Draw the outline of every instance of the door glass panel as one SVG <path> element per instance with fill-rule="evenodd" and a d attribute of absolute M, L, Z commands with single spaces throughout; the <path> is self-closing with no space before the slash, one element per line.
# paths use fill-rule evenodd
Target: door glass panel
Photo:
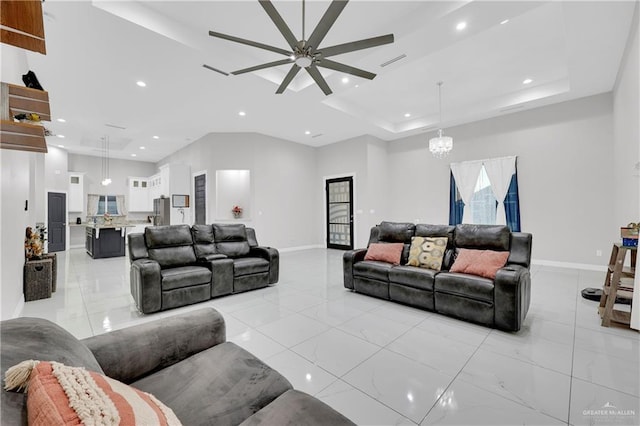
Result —
<path fill-rule="evenodd" d="M 351 238 L 351 205 L 350 182 L 348 179 L 335 182 L 329 182 L 327 191 L 328 213 L 328 244 L 348 247 L 352 245 Z"/>

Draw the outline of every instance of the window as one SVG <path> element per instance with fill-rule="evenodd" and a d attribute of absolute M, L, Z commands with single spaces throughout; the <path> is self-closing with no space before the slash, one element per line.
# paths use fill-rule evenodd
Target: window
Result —
<path fill-rule="evenodd" d="M 119 215 L 116 198 L 116 196 L 108 195 L 100 195 L 98 200 L 98 204 L 97 215 L 102 215 L 108 213 L 111 215 Z"/>
<path fill-rule="evenodd" d="M 514 232 L 520 232 L 520 224 L 519 201 L 516 162 L 516 157 L 505 157 L 476 161 L 471 161 L 451 164 L 450 191 L 450 204 L 449 225 L 455 225 L 463 223 L 484 224 L 506 224 Z"/>

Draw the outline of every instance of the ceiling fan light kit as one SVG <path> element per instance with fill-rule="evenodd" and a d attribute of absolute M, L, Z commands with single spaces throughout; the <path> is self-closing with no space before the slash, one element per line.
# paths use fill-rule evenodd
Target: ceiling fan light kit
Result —
<path fill-rule="evenodd" d="M 370 48 L 394 42 L 394 34 L 389 34 L 328 47 L 324 48 L 319 47 L 322 41 L 339 16 L 349 0 L 333 0 L 308 39 L 305 38 L 305 0 L 302 1 L 302 39 L 298 41 L 270 0 L 259 0 L 260 4 L 288 43 L 290 51 L 258 42 L 212 31 L 208 31 L 210 36 L 219 38 L 267 50 L 287 56 L 287 59 L 275 61 L 235 71 L 231 74 L 236 75 L 291 63 L 291 68 L 278 88 L 275 94 L 280 94 L 284 92 L 301 68 L 305 69 L 325 95 L 332 94 L 331 89 L 317 67 L 321 67 L 373 80 L 376 74 L 331 60 L 325 59 L 328 57 Z"/>

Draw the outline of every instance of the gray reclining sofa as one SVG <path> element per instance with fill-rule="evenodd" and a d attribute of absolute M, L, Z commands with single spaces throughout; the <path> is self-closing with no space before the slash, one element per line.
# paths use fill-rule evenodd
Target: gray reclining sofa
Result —
<path fill-rule="evenodd" d="M 226 342 L 225 319 L 213 308 L 205 308 L 80 340 L 52 322 L 37 318 L 19 318 L 0 322 L 0 370 L 3 378 L 8 368 L 26 360 L 54 361 L 100 373 L 149 393 L 171 408 L 184 426 L 210 425 L 354 425 L 351 421 L 319 400 L 305 393 L 293 389 L 288 380 L 248 352 L 231 342 Z M 1 401 L 2 425 L 27 425 L 26 394 L 3 390 Z"/>
<path fill-rule="evenodd" d="M 511 232 L 507 226 L 483 225 L 460 225 L 454 226 L 388 222 L 383 222 L 371 229 L 369 243 L 404 243 L 400 265 L 395 266 L 385 262 L 364 260 L 367 249 L 359 249 L 346 252 L 343 257 L 344 286 L 357 292 L 405 304 L 508 331 L 518 331 L 521 327 L 530 305 L 530 272 L 532 235 L 527 233 Z M 457 253 L 461 248 L 510 252 L 506 265 L 498 271 L 494 280 L 462 273 L 449 272 Z M 441 270 L 437 271 L 413 266 L 406 266 L 412 236 L 433 237 L 449 237 Z"/>
<path fill-rule="evenodd" d="M 259 246 L 253 228 L 247 228 L 242 224 L 215 224 L 211 225 L 172 225 L 148 227 L 144 233 L 128 234 L 128 247 L 131 264 L 130 275 L 131 293 L 139 310 L 146 314 L 200 302 L 216 297 L 264 287 L 277 282 L 279 277 L 279 253 L 275 248 Z"/>

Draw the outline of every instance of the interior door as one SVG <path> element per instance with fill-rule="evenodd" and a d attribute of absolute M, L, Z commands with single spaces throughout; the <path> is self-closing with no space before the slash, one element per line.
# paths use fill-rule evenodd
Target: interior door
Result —
<path fill-rule="evenodd" d="M 326 210 L 327 226 L 326 231 L 328 248 L 348 250 L 353 249 L 353 177 L 345 177 L 343 178 L 330 179 L 326 181 Z"/>
<path fill-rule="evenodd" d="M 206 224 L 206 174 L 195 176 L 194 181 L 194 195 L 195 217 L 195 224 Z"/>
<path fill-rule="evenodd" d="M 64 193 L 48 192 L 48 232 L 47 236 L 48 242 L 48 252 L 53 252 L 64 251 L 66 248 L 66 222 L 67 218 L 66 205 L 66 194 Z"/>

